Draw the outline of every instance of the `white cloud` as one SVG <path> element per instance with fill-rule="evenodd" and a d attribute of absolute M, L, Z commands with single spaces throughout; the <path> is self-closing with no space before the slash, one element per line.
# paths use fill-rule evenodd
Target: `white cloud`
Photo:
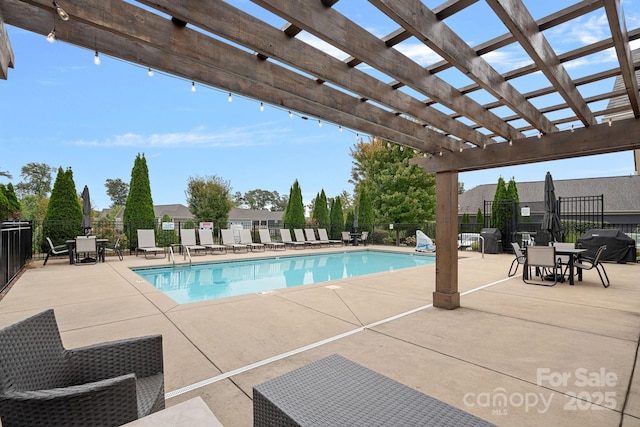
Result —
<path fill-rule="evenodd" d="M 127 133 L 100 140 L 81 140 L 73 141 L 72 144 L 80 146 L 109 147 L 151 147 L 158 148 L 191 147 L 240 147 L 265 145 L 281 141 L 290 134 L 291 130 L 286 127 L 278 126 L 274 123 L 263 123 L 240 128 L 232 128 L 219 131 L 210 131 L 204 127 L 199 127 L 190 131 L 145 135 L 134 133 Z"/>
<path fill-rule="evenodd" d="M 414 61 L 423 66 L 427 66 L 439 62 L 443 58 L 423 43 L 409 43 L 405 42 L 395 46 L 395 49 Z"/>
<path fill-rule="evenodd" d="M 520 53 L 505 51 L 507 50 L 502 50 L 496 51 L 489 52 L 481 56 L 491 65 L 491 66 L 499 72 L 502 73 L 523 67 L 532 63 L 531 58 Z"/>

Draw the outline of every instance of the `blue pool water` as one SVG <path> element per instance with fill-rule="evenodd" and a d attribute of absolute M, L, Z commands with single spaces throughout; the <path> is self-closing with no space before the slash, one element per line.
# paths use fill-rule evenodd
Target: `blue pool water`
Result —
<path fill-rule="evenodd" d="M 265 292 L 277 289 L 395 270 L 435 263 L 435 257 L 421 254 L 404 254 L 376 251 L 357 251 L 355 252 L 334 253 L 300 256 L 282 256 L 273 258 L 211 263 L 186 266 L 132 269 L 134 272 L 180 304 L 254 293 Z"/>

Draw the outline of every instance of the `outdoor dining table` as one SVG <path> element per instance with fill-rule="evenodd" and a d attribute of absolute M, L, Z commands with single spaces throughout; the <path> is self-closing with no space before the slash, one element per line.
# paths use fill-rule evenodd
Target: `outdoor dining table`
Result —
<path fill-rule="evenodd" d="M 358 232 L 349 232 L 351 240 L 353 246 L 357 246 L 359 245 L 359 241 L 362 236 L 362 233 Z"/>
<path fill-rule="evenodd" d="M 568 265 L 569 273 L 569 284 L 574 286 L 574 268 L 576 259 L 580 259 L 582 254 L 588 250 L 584 248 L 556 248 L 555 255 L 564 255 L 569 257 Z M 578 281 L 582 281 L 582 268 L 577 268 Z M 525 267 L 523 274 L 525 279 L 528 279 L 528 268 Z M 525 258 L 526 256 L 526 251 L 527 247 L 523 248 L 525 252 Z"/>
<path fill-rule="evenodd" d="M 106 244 L 110 241 L 107 239 L 96 239 L 97 247 L 98 260 L 105 263 L 105 252 Z M 69 264 L 75 264 L 74 256 L 74 252 L 76 241 L 75 239 L 65 240 L 69 255 Z"/>

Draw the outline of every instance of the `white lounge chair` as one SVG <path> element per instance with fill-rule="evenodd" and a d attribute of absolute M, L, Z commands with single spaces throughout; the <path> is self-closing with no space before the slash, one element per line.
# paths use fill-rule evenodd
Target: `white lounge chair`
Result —
<path fill-rule="evenodd" d="M 294 236 L 297 242 L 304 243 L 304 244 L 309 246 L 314 245 L 306 239 L 304 235 L 304 233 L 302 229 L 294 229 Z M 313 246 L 317 246 L 319 247 L 317 243 Z"/>
<path fill-rule="evenodd" d="M 181 244 L 184 250 L 194 254 L 199 252 L 203 255 L 206 255 L 207 248 L 203 245 L 197 245 L 196 238 L 195 229 L 182 229 L 180 233 L 181 239 Z"/>
<path fill-rule="evenodd" d="M 285 245 L 292 246 L 296 248 L 303 248 L 307 245 L 306 244 L 305 242 L 301 242 L 295 241 L 291 238 L 290 230 L 288 229 L 280 229 L 281 237 L 282 241 Z"/>
<path fill-rule="evenodd" d="M 205 229 L 199 229 L 198 232 L 199 234 L 200 244 L 208 249 L 210 249 L 213 253 L 217 250 L 224 254 L 227 252 L 227 247 L 224 245 L 215 244 L 213 238 L 213 234 L 211 230 Z"/>
<path fill-rule="evenodd" d="M 280 248 L 284 250 L 286 250 L 286 244 L 282 242 L 273 242 L 271 239 L 270 233 L 268 229 L 259 229 L 259 235 L 261 243 L 265 244 L 267 248 L 268 247 L 272 249 L 277 250 Z"/>
<path fill-rule="evenodd" d="M 141 251 L 145 253 L 145 258 L 148 258 L 148 253 L 153 253 L 154 257 L 158 255 L 158 253 L 162 253 L 162 258 L 166 257 L 166 252 L 164 248 L 157 247 L 155 240 L 155 231 L 152 229 L 138 229 L 137 232 L 138 239 L 138 243 L 136 249 L 136 256 L 138 255 L 138 251 Z"/>
<path fill-rule="evenodd" d="M 265 245 L 262 243 L 254 243 L 252 239 L 251 232 L 251 230 L 247 229 L 244 229 L 240 230 L 240 243 L 248 246 L 251 250 L 252 251 L 261 249 L 263 252 L 265 249 Z"/>
<path fill-rule="evenodd" d="M 319 241 L 316 237 L 314 229 L 305 229 L 304 231 L 306 239 L 306 240 L 311 246 L 315 246 L 320 247 L 324 242 Z"/>
<path fill-rule="evenodd" d="M 221 232 L 223 243 L 227 248 L 233 249 L 234 253 L 237 251 L 245 250 L 248 252 L 249 249 L 247 245 L 236 243 L 234 233 L 234 231 L 230 229 L 222 229 Z"/>
<path fill-rule="evenodd" d="M 343 244 L 342 240 L 337 240 L 329 239 L 327 232 L 327 230 L 322 228 L 323 229 L 318 229 L 319 239 L 320 242 L 333 246 L 335 244 Z"/>

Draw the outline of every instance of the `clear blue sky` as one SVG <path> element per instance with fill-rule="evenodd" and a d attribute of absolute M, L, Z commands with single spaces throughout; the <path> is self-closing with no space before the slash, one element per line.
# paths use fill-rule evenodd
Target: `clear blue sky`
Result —
<path fill-rule="evenodd" d="M 229 104 L 227 92 L 197 84 L 195 94 L 191 90 L 191 82 L 157 72 L 149 78 L 146 68 L 101 55 L 101 66 L 93 65 L 94 52 L 61 42 L 48 43 L 43 36 L 6 26 L 15 56 L 15 68 L 9 70 L 9 80 L 0 80 L 0 142 L 3 148 L 0 170 L 11 172 L 14 184 L 20 182 L 20 168 L 30 162 L 41 162 L 55 167 L 72 168 L 78 193 L 88 184 L 94 208 L 101 209 L 110 205 L 104 184 L 107 178 L 129 181 L 136 153 L 144 153 L 148 163 L 154 204 L 185 203 L 185 189 L 189 176 L 216 175 L 230 182 L 233 192 L 245 192 L 257 188 L 287 194 L 294 180 L 299 180 L 306 203 L 323 189 L 330 198 L 345 190 L 351 193 L 354 189 L 349 182 L 352 159 L 348 153 L 356 141 L 356 132 L 325 122 L 319 127 L 317 119 L 302 120 L 299 113 L 290 118 L 287 111 L 266 104 L 262 113 L 259 101 L 235 95 Z M 543 180 L 548 170 L 557 179 L 633 174 L 632 152 L 613 154 L 459 174 L 466 190 L 481 184 L 494 184 L 500 176 L 520 182 Z M 562 52 L 608 37 L 609 31 L 603 9 L 572 23 L 545 32 L 552 46 Z M 507 31 L 495 18 L 487 25 L 477 25 L 488 8 L 484 2 L 479 2 L 447 23 L 473 46 Z M 343 0 L 335 7 L 380 37 L 398 28 L 363 0 Z M 614 52 L 608 51 L 567 64 L 568 73 L 576 77 L 615 67 Z M 509 47 L 485 57 L 498 71 L 503 72 L 528 63 L 523 52 Z M 401 43 L 397 48 L 423 65 L 438 61 L 429 49 L 414 41 Z M 575 2 L 565 0 L 547 1 L 525 0 L 536 20 Z M 628 29 L 640 26 L 640 1 L 623 1 Z M 247 1 L 229 1 L 237 7 L 255 12 L 258 8 Z M 526 78 L 511 82 L 522 92 L 528 91 Z M 467 80 L 453 76 L 453 84 L 459 87 L 468 84 Z M 324 46 L 307 35 L 307 41 L 319 47 Z M 442 1 L 425 1 L 432 9 Z M 592 110 L 604 108 L 604 104 L 591 104 Z M 610 91 L 614 80 L 602 82 Z M 273 25 L 281 26 L 277 19 L 269 18 Z M 583 96 L 589 96 L 589 88 L 583 88 Z M 10 181 L 0 176 L 0 182 Z"/>

